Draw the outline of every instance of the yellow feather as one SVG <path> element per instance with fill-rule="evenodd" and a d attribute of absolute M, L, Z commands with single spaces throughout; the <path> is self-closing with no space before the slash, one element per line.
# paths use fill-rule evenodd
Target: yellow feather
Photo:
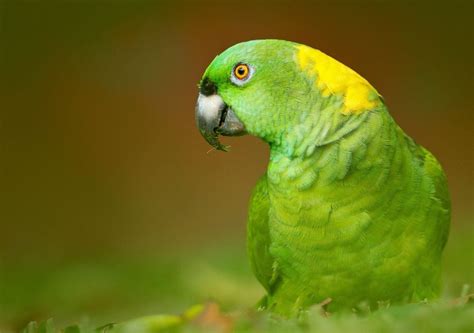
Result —
<path fill-rule="evenodd" d="M 316 77 L 315 83 L 317 87 L 321 92 L 322 96 L 327 97 L 331 95 L 341 95 L 345 101 L 341 112 L 344 114 L 358 114 L 375 108 L 381 103 L 379 98 L 374 99 L 373 96 L 380 96 L 375 89 L 370 83 L 353 70 L 322 52 L 304 45 L 297 46 L 296 58 L 297 62 L 301 69 L 311 77 Z"/>

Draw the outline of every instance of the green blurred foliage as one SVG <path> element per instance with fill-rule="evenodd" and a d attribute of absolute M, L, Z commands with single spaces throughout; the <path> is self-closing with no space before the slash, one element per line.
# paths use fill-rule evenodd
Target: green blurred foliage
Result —
<path fill-rule="evenodd" d="M 112 257 L 91 258 L 73 262 L 69 260 L 58 263 L 19 263 L 1 267 L 3 273 L 0 277 L 0 322 L 6 323 L 4 329 L 22 328 L 31 320 L 44 320 L 53 315 L 58 324 L 64 326 L 79 322 L 89 327 L 98 327 L 106 323 L 126 322 L 136 317 L 160 314 L 179 314 L 192 305 L 209 301 L 217 302 L 224 312 L 237 313 L 237 321 L 247 321 L 258 326 L 258 319 L 247 318 L 245 313 L 254 306 L 264 292 L 249 270 L 243 244 L 222 244 L 216 247 L 192 252 L 171 253 L 166 256 Z M 472 265 L 474 261 L 474 229 L 465 228 L 463 232 L 453 235 L 448 244 L 444 258 L 444 293 L 440 307 L 432 311 L 409 306 L 390 310 L 388 322 L 384 318 L 379 324 L 389 327 L 394 315 L 404 316 L 396 311 L 408 314 L 408 323 L 439 316 L 443 319 L 432 325 L 451 325 L 444 322 L 450 315 L 442 313 L 450 308 L 444 306 L 459 297 L 466 285 L 472 287 L 463 294 L 473 293 L 474 271 Z M 355 318 L 343 318 L 341 325 L 351 325 Z M 321 325 L 335 325 L 334 332 L 339 325 L 338 321 L 334 323 L 321 322 Z M 467 319 L 467 315 L 460 311 L 459 316 Z M 405 327 L 402 320 L 399 327 Z M 465 311 L 473 312 L 471 307 Z"/>
<path fill-rule="evenodd" d="M 200 76 L 214 56 L 236 42 L 258 38 L 280 38 L 301 42 L 320 49 L 358 71 L 382 93 L 394 117 L 405 131 L 435 154 L 447 171 L 453 203 L 453 225 L 445 259 L 445 300 L 458 296 L 464 284 L 474 284 L 473 268 L 474 168 L 472 93 L 473 33 L 471 23 L 472 2 L 438 3 L 382 1 L 282 1 L 268 2 L 48 1 L 0 0 L 0 219 L 0 331 L 18 330 L 32 320 L 43 321 L 52 316 L 60 328 L 78 321 L 93 328 L 108 322 L 122 322 L 136 317 L 165 313 L 174 314 L 208 299 L 215 299 L 225 311 L 243 311 L 254 305 L 263 292 L 251 274 L 245 256 L 245 224 L 249 192 L 264 170 L 269 156 L 266 146 L 251 136 L 226 140 L 233 146 L 230 153 L 211 152 L 194 126 L 194 108 Z M 350 318 L 322 324 L 341 328 L 365 325 Z M 453 312 L 435 309 L 427 315 L 446 322 Z M 419 308 L 408 314 L 410 323 L 427 321 Z M 398 320 L 389 313 L 387 319 L 374 319 L 373 328 Z M 471 309 L 453 314 L 453 318 L 465 318 Z"/>

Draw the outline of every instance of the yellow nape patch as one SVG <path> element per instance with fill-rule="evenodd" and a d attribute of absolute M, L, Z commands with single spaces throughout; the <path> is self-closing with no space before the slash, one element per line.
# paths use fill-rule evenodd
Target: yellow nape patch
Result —
<path fill-rule="evenodd" d="M 365 111 L 376 108 L 380 103 L 379 95 L 375 89 L 362 77 L 350 68 L 318 50 L 309 47 L 304 45 L 297 46 L 296 57 L 297 61 L 302 70 L 312 76 L 317 78 L 315 82 L 324 97 L 334 94 L 339 94 L 343 96 L 344 100 L 344 106 L 341 111 L 345 114 L 359 114 Z"/>

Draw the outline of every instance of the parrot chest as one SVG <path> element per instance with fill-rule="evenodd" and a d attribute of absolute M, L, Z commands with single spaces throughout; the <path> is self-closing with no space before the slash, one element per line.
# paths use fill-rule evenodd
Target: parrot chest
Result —
<path fill-rule="evenodd" d="M 287 299 L 302 299 L 310 304 L 318 303 L 328 298 L 337 298 L 339 302 L 349 302 L 354 304 L 367 298 L 380 299 L 394 299 L 394 294 L 398 297 L 405 297 L 411 290 L 410 281 L 411 269 L 417 256 L 401 253 L 399 249 L 407 247 L 408 240 L 401 235 L 391 235 L 388 226 L 377 228 L 371 215 L 363 210 L 357 210 L 347 214 L 348 207 L 334 205 L 321 198 L 316 200 L 317 204 L 311 205 L 301 197 L 299 203 L 294 197 L 285 204 L 270 205 L 269 216 L 269 232 L 270 238 L 269 251 L 274 259 L 274 275 L 279 275 L 281 286 L 277 291 L 278 298 Z M 425 248 L 426 244 L 411 244 L 414 254 L 420 248 Z M 386 238 L 381 237 L 385 232 Z M 390 289 L 390 294 L 385 292 Z"/>
<path fill-rule="evenodd" d="M 344 295 L 352 303 L 362 301 L 359 297 L 397 300 L 412 294 L 414 269 L 420 257 L 426 258 L 427 266 L 432 265 L 433 257 L 430 252 L 429 243 L 437 233 L 435 226 L 428 228 L 423 222 L 437 216 L 430 208 L 434 203 L 421 189 L 428 188 L 429 182 L 415 169 L 406 171 L 398 163 L 393 163 L 389 173 L 383 168 L 372 168 L 372 173 L 362 172 L 352 174 L 344 179 L 328 182 L 319 174 L 312 169 L 316 176 L 311 178 L 303 173 L 298 177 L 287 177 L 289 167 L 278 169 L 285 171 L 272 175 L 271 165 L 268 174 L 268 186 L 269 208 L 268 214 L 269 250 L 282 284 L 279 292 L 285 294 L 284 299 L 295 299 L 304 295 L 312 303 L 321 301 L 328 297 Z M 396 175 L 401 170 L 411 173 L 402 184 Z M 297 186 L 304 179 L 315 178 L 300 190 Z M 385 180 L 382 186 L 376 186 L 382 176 Z M 301 164 L 296 167 L 305 169 Z"/>

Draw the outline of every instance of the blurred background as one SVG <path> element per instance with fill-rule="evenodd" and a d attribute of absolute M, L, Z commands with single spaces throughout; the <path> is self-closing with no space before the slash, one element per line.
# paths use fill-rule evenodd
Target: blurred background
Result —
<path fill-rule="evenodd" d="M 318 48 L 356 70 L 373 84 L 384 97 L 394 118 L 411 137 L 434 153 L 447 172 L 453 204 L 452 234 L 447 248 L 447 290 L 457 294 L 463 283 L 472 283 L 474 198 L 474 113 L 472 107 L 474 45 L 471 2 L 416 4 L 407 2 L 361 1 L 190 2 L 94 1 L 0 1 L 0 330 L 21 327 L 26 321 L 54 316 L 66 322 L 82 319 L 115 321 L 139 314 L 176 311 L 212 296 L 228 306 L 251 306 L 263 292 L 250 273 L 245 256 L 245 227 L 249 194 L 258 177 L 265 172 L 269 152 L 265 144 L 252 137 L 223 139 L 233 147 L 230 153 L 212 151 L 194 126 L 194 108 L 200 76 L 216 55 L 237 42 L 261 38 L 289 39 Z M 242 296 L 242 285 L 249 291 Z"/>

